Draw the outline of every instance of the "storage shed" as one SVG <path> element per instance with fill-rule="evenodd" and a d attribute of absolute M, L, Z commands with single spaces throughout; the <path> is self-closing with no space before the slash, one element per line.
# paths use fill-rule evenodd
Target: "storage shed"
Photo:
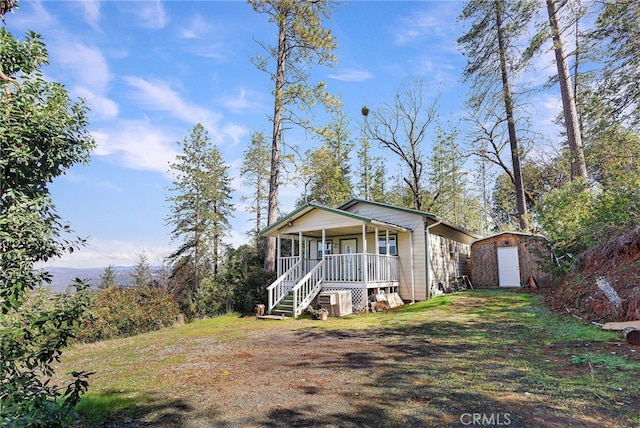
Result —
<path fill-rule="evenodd" d="M 476 240 L 471 245 L 472 283 L 476 288 L 489 287 L 520 287 L 528 284 L 529 277 L 533 277 L 538 287 L 549 287 L 553 285 L 553 278 L 551 274 L 545 271 L 544 265 L 552 260 L 552 254 L 548 246 L 547 240 L 544 236 L 540 235 L 517 232 L 502 232 L 494 235 Z"/>

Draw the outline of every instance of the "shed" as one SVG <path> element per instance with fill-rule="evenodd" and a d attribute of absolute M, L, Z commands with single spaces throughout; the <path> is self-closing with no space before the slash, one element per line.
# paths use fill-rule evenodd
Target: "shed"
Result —
<path fill-rule="evenodd" d="M 545 265 L 552 261 L 552 253 L 548 246 L 548 240 L 542 235 L 514 232 L 501 232 L 490 236 L 476 240 L 471 243 L 471 274 L 474 287 L 521 287 L 528 283 L 529 277 L 533 277 L 538 287 L 549 287 L 553 285 L 553 275 L 546 270 Z"/>

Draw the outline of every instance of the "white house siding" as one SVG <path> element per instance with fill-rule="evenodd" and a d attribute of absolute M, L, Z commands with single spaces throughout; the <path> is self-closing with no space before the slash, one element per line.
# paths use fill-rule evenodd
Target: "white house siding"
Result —
<path fill-rule="evenodd" d="M 295 234 L 301 231 L 331 229 L 360 225 L 363 223 L 359 220 L 350 218 L 346 216 L 332 213 L 322 210 L 316 209 L 299 218 L 292 221 L 292 227 L 285 227 L 282 233 Z"/>
<path fill-rule="evenodd" d="M 349 212 L 406 228 L 413 231 L 413 248 L 414 268 L 415 300 L 427 300 L 425 258 L 425 249 L 423 227 L 423 216 L 405 211 L 378 205 L 358 203 L 348 209 Z M 402 233 L 398 232 L 398 253 L 400 257 L 401 271 L 399 293 L 401 298 L 405 300 L 412 300 L 411 269 L 411 233 L 406 232 Z M 371 247 L 375 238 L 371 237 L 368 241 L 369 252 L 375 252 L 375 247 Z M 380 236 L 384 236 L 384 231 L 379 229 Z"/>
<path fill-rule="evenodd" d="M 469 276 L 471 271 L 470 254 L 470 244 L 475 238 L 452 228 L 446 225 L 441 224 L 430 229 L 430 238 L 431 276 L 430 278 L 432 287 L 437 288 L 440 283 L 445 287 L 449 286 L 452 279 L 463 274 Z"/>

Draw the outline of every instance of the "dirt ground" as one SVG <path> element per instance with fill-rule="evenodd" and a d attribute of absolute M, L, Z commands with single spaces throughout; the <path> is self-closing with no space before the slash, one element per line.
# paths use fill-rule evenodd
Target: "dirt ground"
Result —
<path fill-rule="evenodd" d="M 237 340 L 221 343 L 211 338 L 201 338 L 195 347 L 191 343 L 187 360 L 158 371 L 155 380 L 159 388 L 150 394 L 148 404 L 134 409 L 126 415 L 115 415 L 106 427 L 334 427 L 422 427 L 469 426 L 473 418 L 494 426 L 535 427 L 632 427 L 635 422 L 628 418 L 629 411 L 640 414 L 640 397 L 633 391 L 609 391 L 606 387 L 594 397 L 573 388 L 571 379 L 582 376 L 600 376 L 600 369 L 571 363 L 570 356 L 588 352 L 600 352 L 628 357 L 640 362 L 640 351 L 620 343 L 574 343 L 539 347 L 508 340 L 515 333 L 527 333 L 520 325 L 498 327 L 493 323 L 476 322 L 463 326 L 456 322 L 436 321 L 416 326 L 373 332 L 369 330 L 334 331 L 317 329 L 294 329 L 256 330 Z M 479 336 L 501 336 L 500 344 L 484 347 L 475 339 Z M 639 370 L 628 371 L 629 376 L 638 376 Z"/>
<path fill-rule="evenodd" d="M 552 290 L 547 290 L 546 300 L 548 305 L 557 312 L 574 314 L 587 320 L 602 323 L 617 321 L 640 320 L 640 226 L 626 234 L 606 244 L 591 250 L 581 256 L 574 272 L 567 276 L 557 288 Z M 619 306 L 614 305 L 597 285 L 597 278 L 602 278 L 612 285 L 623 303 Z"/>

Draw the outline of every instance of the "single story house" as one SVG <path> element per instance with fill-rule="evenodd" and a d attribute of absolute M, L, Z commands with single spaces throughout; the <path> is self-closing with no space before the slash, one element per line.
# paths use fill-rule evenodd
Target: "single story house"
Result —
<path fill-rule="evenodd" d="M 544 264 L 553 261 L 553 255 L 544 236 L 535 234 L 516 232 L 501 232 L 496 234 L 473 241 L 471 245 L 471 261 L 472 269 L 471 280 L 475 288 L 492 287 L 514 287 L 529 286 L 530 276 L 539 287 L 548 287 L 553 285 L 553 275 L 545 269 Z"/>
<path fill-rule="evenodd" d="M 439 289 L 445 288 L 457 277 L 471 274 L 470 245 L 477 235 L 434 214 L 360 199 L 354 199 L 339 207 L 333 208 L 312 202 L 300 207 L 263 229 L 260 235 L 277 238 L 277 280 L 268 287 L 268 301 L 267 312 L 298 316 L 312 302 L 321 291 L 350 290 L 354 312 L 367 311 L 368 295 L 376 292 L 397 293 L 406 302 L 426 300 Z"/>

